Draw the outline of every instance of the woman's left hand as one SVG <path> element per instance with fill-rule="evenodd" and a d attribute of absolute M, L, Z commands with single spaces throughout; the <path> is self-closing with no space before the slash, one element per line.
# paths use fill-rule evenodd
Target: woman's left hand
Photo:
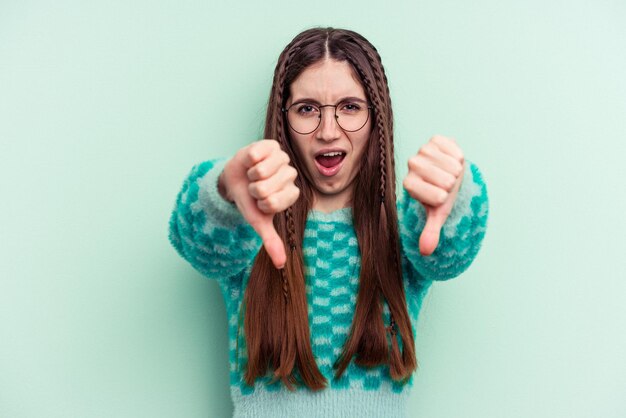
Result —
<path fill-rule="evenodd" d="M 435 135 L 424 145 L 420 149 L 416 155 L 409 159 L 408 164 L 409 171 L 403 182 L 403 186 L 412 197 L 421 203 L 425 207 L 427 220 L 419 240 L 420 253 L 425 256 L 432 254 L 435 250 L 439 242 L 441 229 L 449 215 L 457 196 L 462 181 L 465 168 L 465 162 L 463 153 L 454 138 L 439 135 Z"/>

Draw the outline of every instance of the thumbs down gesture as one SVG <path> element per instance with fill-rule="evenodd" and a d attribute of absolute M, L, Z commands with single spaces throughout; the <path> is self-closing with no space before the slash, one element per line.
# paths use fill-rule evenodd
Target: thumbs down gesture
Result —
<path fill-rule="evenodd" d="M 435 250 L 439 242 L 441 230 L 452 209 L 461 185 L 465 168 L 465 162 L 463 153 L 454 138 L 436 135 L 420 148 L 417 154 L 408 160 L 408 173 L 403 181 L 403 186 L 411 197 L 420 202 L 426 210 L 426 222 L 419 240 L 420 253 L 424 256 L 431 255 Z"/>

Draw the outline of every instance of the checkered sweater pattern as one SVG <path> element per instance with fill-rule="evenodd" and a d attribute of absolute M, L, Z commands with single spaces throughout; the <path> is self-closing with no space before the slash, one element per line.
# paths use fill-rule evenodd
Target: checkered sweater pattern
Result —
<path fill-rule="evenodd" d="M 243 373 L 246 357 L 241 310 L 243 296 L 253 262 L 262 244 L 261 239 L 233 205 L 223 200 L 217 191 L 217 179 L 225 164 L 225 159 L 207 160 L 193 167 L 177 197 L 169 224 L 169 239 L 176 251 L 198 271 L 205 276 L 218 282 L 227 308 L 230 349 L 230 384 L 235 417 L 405 417 L 406 402 L 412 383 L 412 378 L 404 385 L 395 382 L 390 378 L 387 366 L 364 368 L 351 363 L 340 379 L 335 379 L 332 366 L 340 354 L 349 332 L 355 307 L 360 267 L 360 253 L 349 207 L 326 213 L 314 210 L 310 211 L 306 223 L 303 246 L 311 342 L 317 365 L 329 383 L 328 388 L 315 392 L 303 387 L 291 392 L 279 381 L 269 385 L 269 377 L 259 378 L 252 388 L 243 381 Z M 419 252 L 419 238 L 426 221 L 425 208 L 403 189 L 398 202 L 398 213 L 401 243 L 403 276 L 408 308 L 414 332 L 423 299 L 434 281 L 448 280 L 457 277 L 467 269 L 476 257 L 486 232 L 489 207 L 486 185 L 477 165 L 467 160 L 463 181 L 451 212 L 442 228 L 439 244 L 433 254 L 423 257 Z M 385 304 L 383 315 L 387 325 L 390 312 Z"/>

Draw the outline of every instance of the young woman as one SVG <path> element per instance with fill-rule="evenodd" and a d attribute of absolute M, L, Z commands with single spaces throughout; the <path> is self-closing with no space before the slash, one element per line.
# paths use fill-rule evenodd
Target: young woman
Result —
<path fill-rule="evenodd" d="M 392 112 L 387 79 L 377 50 L 362 36 L 352 31 L 319 27 L 299 33 L 278 58 L 268 105 L 264 139 L 240 149 L 232 158 L 209 160 L 193 167 L 180 192 L 170 222 L 170 241 L 180 255 L 205 276 L 219 281 L 229 315 L 231 390 L 236 417 L 402 417 L 417 362 L 415 352 L 415 328 L 422 301 L 433 281 L 452 279 L 465 271 L 476 257 L 487 229 L 488 203 L 486 186 L 476 165 L 466 160 L 455 139 L 435 135 L 408 161 L 409 173 L 404 179 L 401 197 L 396 199 Z"/>

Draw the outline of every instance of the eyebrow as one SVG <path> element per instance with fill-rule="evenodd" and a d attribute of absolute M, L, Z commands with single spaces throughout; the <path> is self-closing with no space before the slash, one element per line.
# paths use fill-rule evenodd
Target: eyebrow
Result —
<path fill-rule="evenodd" d="M 366 100 L 358 97 L 352 96 L 347 96 L 349 97 L 344 97 L 338 100 L 336 103 L 342 103 L 348 101 L 356 101 L 364 103 L 368 102 Z M 320 105 L 322 103 L 315 99 L 306 97 L 296 100 L 292 101 L 292 106 L 293 104 L 306 102 L 307 103 L 312 103 Z"/>

